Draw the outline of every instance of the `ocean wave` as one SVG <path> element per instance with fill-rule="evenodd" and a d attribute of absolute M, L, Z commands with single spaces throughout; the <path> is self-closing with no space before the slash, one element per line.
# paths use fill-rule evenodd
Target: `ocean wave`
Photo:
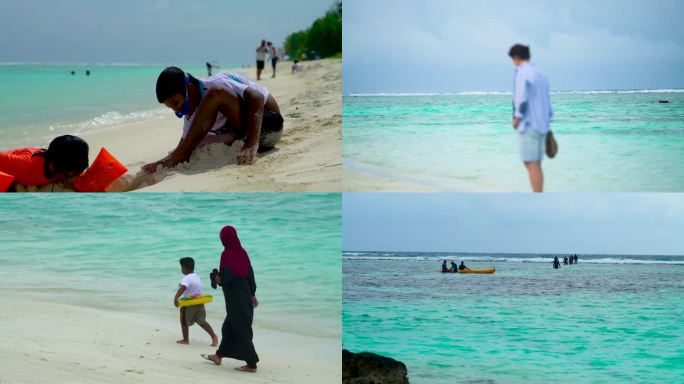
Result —
<path fill-rule="evenodd" d="M 81 122 L 73 124 L 61 124 L 51 125 L 47 128 L 52 132 L 58 131 L 73 130 L 80 132 L 90 131 L 95 129 L 118 125 L 133 122 L 149 120 L 161 119 L 168 115 L 168 111 L 164 107 L 150 110 L 126 113 L 122 113 L 115 111 L 111 111 Z"/>
<path fill-rule="evenodd" d="M 465 261 L 486 262 L 496 263 L 501 262 L 524 263 L 549 263 L 553 261 L 553 257 L 549 256 L 545 257 L 499 257 L 477 256 L 444 255 L 438 256 L 375 256 L 364 254 L 353 255 L 345 252 L 343 255 L 343 260 L 365 261 L 434 261 L 451 260 L 456 259 Z M 680 260 L 656 260 L 652 259 L 620 258 L 606 257 L 586 258 L 579 256 L 579 262 L 589 264 L 661 264 L 684 265 L 684 257 Z"/>
<path fill-rule="evenodd" d="M 420 92 L 412 93 L 408 92 L 392 93 L 349 93 L 344 96 L 352 97 L 410 97 L 433 96 L 471 96 L 494 95 L 512 95 L 511 91 L 463 91 L 459 92 Z M 552 91 L 551 94 L 624 94 L 659 93 L 684 93 L 684 89 L 641 89 L 637 90 L 574 90 Z"/>

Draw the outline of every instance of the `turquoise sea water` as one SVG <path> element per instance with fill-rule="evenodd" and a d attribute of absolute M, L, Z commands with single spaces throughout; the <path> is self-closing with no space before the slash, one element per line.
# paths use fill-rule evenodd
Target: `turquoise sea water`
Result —
<path fill-rule="evenodd" d="M 205 292 L 214 295 L 215 301 L 207 305 L 209 319 L 223 319 L 225 312 L 222 291 L 210 289 L 208 274 L 217 267 L 222 249 L 218 234 L 223 225 L 231 224 L 235 226 L 254 267 L 260 305 L 254 316 L 257 326 L 305 335 L 335 337 L 340 336 L 341 252 L 340 215 L 340 194 L 262 193 L 247 194 L 179 193 L 160 193 L 139 195 L 116 195 L 70 194 L 49 196 L 23 195 L 4 196 L 0 206 L 0 288 L 5 295 L 30 295 L 46 300 L 109 310 L 158 315 L 174 320 L 178 314 L 171 302 L 182 276 L 178 261 L 182 257 L 193 257 Z"/>
<path fill-rule="evenodd" d="M 411 384 L 468 383 L 681 383 L 684 372 L 684 256 L 579 255 L 579 264 L 552 269 L 550 255 L 526 254 L 508 255 L 352 252 L 345 252 L 343 258 L 343 347 L 355 351 L 368 351 L 388 355 L 406 363 Z M 494 275 L 443 274 L 438 272 L 443 259 L 465 261 L 470 268 L 496 267 Z"/>
<path fill-rule="evenodd" d="M 46 144 L 55 136 L 67 133 L 76 134 L 85 131 L 136 120 L 157 118 L 172 113 L 156 101 L 155 86 L 157 77 L 166 65 L 75 65 L 2 64 L 0 68 L 0 81 L 3 85 L 0 95 L 0 104 L 4 111 L 0 116 L 0 150 L 21 146 Z M 200 76 L 206 76 L 206 69 L 191 66 L 182 68 Z M 90 70 L 91 76 L 85 76 L 85 70 Z M 71 75 L 72 69 L 77 74 Z"/>
<path fill-rule="evenodd" d="M 431 185 L 438 190 L 529 191 L 529 184 L 526 172 L 519 158 L 517 137 L 511 126 L 511 95 L 503 93 L 466 93 L 459 94 L 343 96 L 343 165 L 345 169 Z M 684 191 L 684 90 L 661 91 L 581 92 L 558 92 L 551 95 L 555 116 L 551 126 L 559 145 L 558 157 L 544 160 L 545 189 L 549 191 Z M 669 100 L 668 104 L 660 104 L 658 100 Z"/>

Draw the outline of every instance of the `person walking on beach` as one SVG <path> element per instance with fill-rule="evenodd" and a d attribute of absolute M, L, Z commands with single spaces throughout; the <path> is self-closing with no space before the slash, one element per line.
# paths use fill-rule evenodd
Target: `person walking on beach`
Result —
<path fill-rule="evenodd" d="M 256 56 L 257 80 L 259 81 L 261 77 L 261 74 L 265 64 L 266 54 L 269 50 L 266 44 L 266 40 L 262 40 L 260 46 L 256 48 Z"/>
<path fill-rule="evenodd" d="M 231 226 L 224 226 L 220 232 L 220 238 L 224 248 L 220 260 L 220 274 L 215 277 L 215 282 L 221 286 L 224 294 L 227 315 L 222 327 L 222 339 L 218 349 L 214 355 L 200 355 L 205 359 L 210 361 L 219 366 L 223 357 L 246 361 L 246 365 L 235 369 L 240 371 L 255 373 L 259 359 L 253 344 L 253 331 L 252 327 L 254 310 L 258 305 L 258 301 L 255 295 L 256 285 L 254 274 L 248 254 L 241 245 L 235 228 Z"/>
<path fill-rule="evenodd" d="M 273 71 L 272 78 L 275 78 L 276 74 L 276 67 L 278 59 L 278 54 L 276 49 L 274 45 L 269 41 L 267 44 L 269 51 L 270 60 L 271 62 Z"/>
<path fill-rule="evenodd" d="M 541 163 L 545 152 L 546 137 L 550 129 L 550 122 L 553 116 L 549 93 L 549 84 L 546 75 L 537 67 L 530 63 L 530 51 L 528 46 L 517 44 L 510 48 L 508 53 L 516 68 L 515 75 L 513 101 L 514 115 L 512 123 L 513 127 L 518 133 L 521 158 L 527 170 L 533 192 L 543 192 L 543 175 Z"/>

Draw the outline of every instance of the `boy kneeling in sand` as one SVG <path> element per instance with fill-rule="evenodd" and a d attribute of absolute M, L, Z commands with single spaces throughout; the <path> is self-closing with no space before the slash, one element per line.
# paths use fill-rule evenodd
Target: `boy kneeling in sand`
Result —
<path fill-rule="evenodd" d="M 180 319 L 183 339 L 176 341 L 180 344 L 189 344 L 189 327 L 196 323 L 209 334 L 212 339 L 211 347 L 218 345 L 218 338 L 211 327 L 206 321 L 206 313 L 204 304 L 185 306 L 180 308 Z M 194 273 L 194 259 L 188 257 L 180 258 L 181 272 L 185 275 L 179 284 L 179 288 L 174 298 L 174 305 L 178 307 L 180 297 L 194 297 L 202 295 L 202 288 L 201 281 L 198 275 Z"/>
<path fill-rule="evenodd" d="M 230 145 L 237 140 L 243 140 L 244 144 L 236 156 L 237 164 L 250 164 L 258 152 L 266 151 L 274 147 L 282 135 L 283 121 L 277 102 L 265 87 L 260 86 L 237 73 L 223 73 L 200 80 L 176 67 L 168 67 L 159 75 L 156 86 L 156 92 L 158 101 L 174 111 L 177 117 L 184 118 L 182 138 L 176 148 L 164 159 L 144 166 L 143 170 L 150 173 L 155 172 L 158 166 L 172 167 L 179 163 L 187 161 L 195 148 L 202 145 L 221 142 Z"/>

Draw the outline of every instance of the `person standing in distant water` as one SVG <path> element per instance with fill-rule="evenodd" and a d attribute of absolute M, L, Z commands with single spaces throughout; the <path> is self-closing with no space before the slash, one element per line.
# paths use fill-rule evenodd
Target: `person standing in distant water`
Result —
<path fill-rule="evenodd" d="M 574 261 L 576 265 L 578 262 L 578 256 L 576 253 L 574 256 Z"/>
<path fill-rule="evenodd" d="M 517 44 L 510 48 L 509 54 L 516 68 L 515 75 L 513 103 L 514 113 L 512 125 L 518 133 L 520 145 L 520 154 L 528 173 L 533 192 L 543 192 L 543 174 L 541 164 L 545 151 L 546 137 L 550 129 L 550 122 L 553 116 L 549 93 L 549 84 L 546 75 L 537 67 L 530 63 L 530 51 L 528 46 Z"/>
<path fill-rule="evenodd" d="M 90 71 L 88 70 L 86 70 L 85 74 L 87 75 L 85 76 L 90 76 Z"/>
<path fill-rule="evenodd" d="M 442 264 L 442 269 L 441 267 L 442 272 L 449 272 L 449 269 L 447 267 L 447 262 L 445 259 Z"/>
<path fill-rule="evenodd" d="M 256 51 L 257 80 L 260 80 L 262 71 L 264 67 L 266 56 L 267 51 L 268 53 L 268 49 L 266 45 L 266 41 L 262 40 L 260 45 L 256 50 Z"/>
<path fill-rule="evenodd" d="M 206 63 L 206 64 L 208 76 L 212 76 L 212 67 L 211 63 L 207 62 Z"/>
<path fill-rule="evenodd" d="M 564 265 L 568 265 L 568 257 L 564 257 L 563 264 Z"/>
<path fill-rule="evenodd" d="M 569 264 L 572 265 L 574 260 L 574 256 L 570 255 L 569 260 Z"/>
<path fill-rule="evenodd" d="M 278 59 L 278 56 L 277 51 L 274 45 L 269 41 L 268 43 L 267 41 L 267 45 L 269 49 L 270 60 L 271 62 L 273 71 L 272 78 L 275 78 L 276 74 L 276 67 Z"/>
<path fill-rule="evenodd" d="M 451 268 L 450 271 L 455 273 L 458 272 L 458 265 L 454 262 L 452 260 L 451 264 Z"/>
<path fill-rule="evenodd" d="M 555 269 L 559 269 L 560 267 L 560 262 L 557 256 L 555 258 L 554 256 L 553 264 L 553 268 Z"/>

